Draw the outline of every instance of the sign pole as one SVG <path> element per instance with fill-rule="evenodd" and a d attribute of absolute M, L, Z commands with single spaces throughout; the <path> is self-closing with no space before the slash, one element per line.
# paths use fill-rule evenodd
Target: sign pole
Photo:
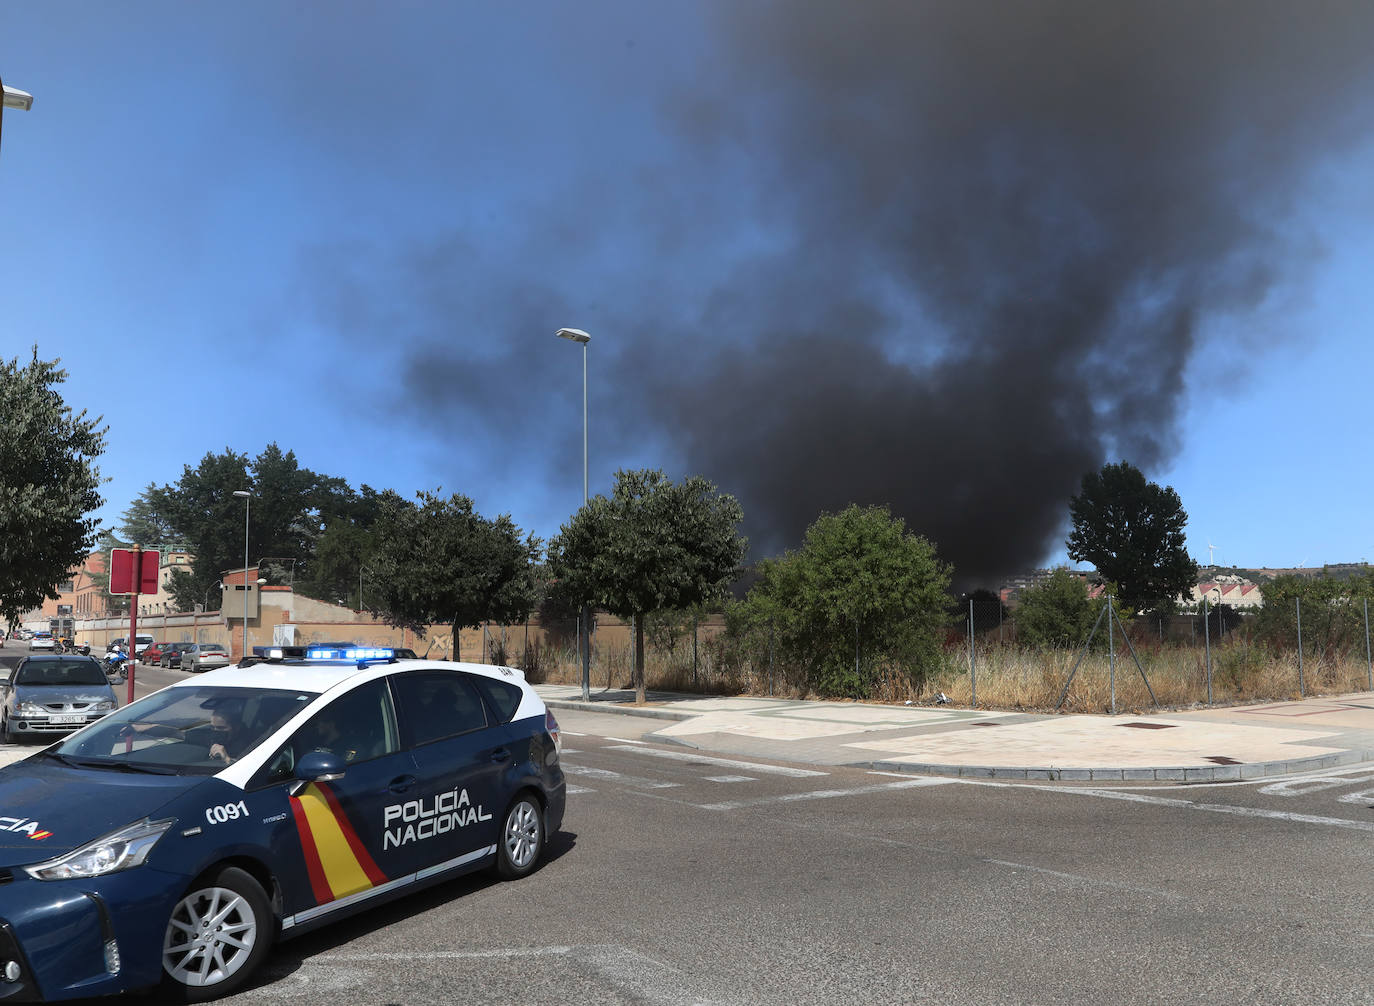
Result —
<path fill-rule="evenodd" d="M 132 550 L 132 561 L 130 619 L 130 630 L 128 642 L 128 657 L 126 664 L 128 673 L 126 706 L 134 701 L 135 668 L 136 664 L 135 658 L 137 613 L 139 590 L 142 573 L 141 545 L 135 544 Z"/>

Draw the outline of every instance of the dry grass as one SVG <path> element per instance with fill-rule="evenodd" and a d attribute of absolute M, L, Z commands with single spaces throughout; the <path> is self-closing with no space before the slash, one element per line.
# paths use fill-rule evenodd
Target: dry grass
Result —
<path fill-rule="evenodd" d="M 1239 639 L 1212 649 L 1212 698 L 1215 705 L 1290 700 L 1305 696 L 1341 694 L 1369 690 L 1369 667 L 1363 654 L 1308 656 L 1304 659 L 1301 691 L 1296 651 L 1271 653 Z M 1054 711 L 1079 654 L 1074 651 L 1028 651 L 1009 646 L 993 646 L 977 651 L 977 703 L 979 707 L 1043 712 Z M 646 682 L 650 689 L 690 693 L 815 698 L 789 681 L 783 669 L 775 667 L 771 676 L 767 665 L 730 669 L 719 664 L 714 654 L 700 649 L 694 674 L 690 643 L 667 655 L 650 651 L 646 657 Z M 1136 652 L 1157 701 L 1162 708 L 1187 708 L 1207 703 L 1207 667 L 1203 648 L 1143 646 Z M 930 705 L 941 691 L 957 706 L 971 706 L 972 691 L 967 654 L 954 652 L 920 690 L 901 674 L 885 674 L 866 701 Z M 1092 653 L 1082 660 L 1063 704 L 1064 712 L 1109 713 L 1112 703 L 1112 672 L 1107 653 Z M 1144 712 L 1155 707 L 1131 653 L 1119 650 L 1115 662 L 1115 707 L 1121 713 Z M 628 650 L 594 651 L 591 672 L 592 688 L 626 688 L 631 683 L 631 657 Z M 545 681 L 566 684 L 581 683 L 575 648 L 544 652 Z"/>
<path fill-rule="evenodd" d="M 1205 650 L 1182 647 L 1157 647 L 1138 650 L 1139 668 L 1129 652 L 1117 652 L 1114 671 L 1106 653 L 1090 653 L 1080 664 L 1064 698 L 1063 711 L 1099 713 L 1111 711 L 1113 687 L 1117 712 L 1142 712 L 1154 708 L 1150 690 L 1161 708 L 1186 708 L 1208 703 L 1208 681 Z M 1214 704 L 1293 700 L 1305 696 L 1349 693 L 1368 689 L 1369 666 L 1363 657 L 1331 655 L 1305 659 L 1300 687 L 1296 652 L 1267 653 L 1240 641 L 1212 649 L 1211 695 Z M 977 697 L 979 707 L 1054 711 L 1079 654 L 1065 651 L 1034 652 L 1005 647 L 979 652 L 977 666 Z M 958 705 L 970 705 L 973 689 L 966 656 L 953 662 L 930 682 L 927 691 L 944 692 Z"/>

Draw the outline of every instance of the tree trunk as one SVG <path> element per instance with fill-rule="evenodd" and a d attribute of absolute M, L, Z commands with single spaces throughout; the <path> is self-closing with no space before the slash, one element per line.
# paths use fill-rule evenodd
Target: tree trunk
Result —
<path fill-rule="evenodd" d="M 644 705 L 646 701 L 645 670 L 644 659 L 644 619 L 642 614 L 637 614 L 634 619 L 635 628 L 634 637 L 634 672 L 633 676 L 637 705 Z"/>

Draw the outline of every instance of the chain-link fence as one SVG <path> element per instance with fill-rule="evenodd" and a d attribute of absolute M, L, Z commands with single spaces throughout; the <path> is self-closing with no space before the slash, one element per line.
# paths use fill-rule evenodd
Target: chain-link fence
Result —
<path fill-rule="evenodd" d="M 667 613 L 649 616 L 644 627 L 646 679 L 649 689 L 704 693 L 858 698 L 862 700 L 1009 709 L 1107 712 L 1255 701 L 1279 701 L 1312 695 L 1374 690 L 1373 632 L 1364 598 L 1280 598 L 1251 613 L 1202 601 L 1196 611 L 1130 613 L 1118 602 L 1109 616 L 1106 597 L 1091 598 L 1057 636 L 1032 633 L 1024 612 L 993 597 L 980 596 L 953 604 L 946 614 L 941 649 L 919 666 L 879 658 L 880 647 L 862 630 L 833 646 L 827 680 L 818 681 L 814 655 L 784 646 L 780 627 L 766 621 L 729 630 L 721 613 Z M 465 631 L 464 659 L 470 642 L 480 644 L 487 660 L 523 666 L 532 679 L 572 684 L 582 680 L 575 621 L 561 635 L 548 625 L 530 635 L 526 626 Z M 592 617 L 590 685 L 594 690 L 629 688 L 633 678 L 635 625 L 602 612 Z"/>
<path fill-rule="evenodd" d="M 1196 611 L 1134 615 L 1109 610 L 1112 600 L 1102 596 L 1089 603 L 1093 624 L 1077 632 L 1077 646 L 1028 646 L 1021 638 L 1016 611 L 995 600 L 971 600 L 961 619 L 958 674 L 950 667 L 936 683 L 957 704 L 1019 708 L 1065 708 L 1096 711 L 1298 698 L 1310 695 L 1374 690 L 1374 634 L 1370 630 L 1368 598 L 1338 597 L 1305 604 L 1302 597 L 1288 598 L 1248 614 L 1203 600 Z"/>

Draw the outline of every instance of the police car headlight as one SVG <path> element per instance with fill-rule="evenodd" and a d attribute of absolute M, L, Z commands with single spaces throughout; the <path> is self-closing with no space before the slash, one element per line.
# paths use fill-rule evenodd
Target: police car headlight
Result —
<path fill-rule="evenodd" d="M 15 715 L 22 717 L 46 716 L 45 708 L 37 703 L 24 701 L 17 704 L 15 708 Z"/>
<path fill-rule="evenodd" d="M 153 820 L 145 819 L 101 838 L 58 858 L 24 868 L 29 875 L 38 880 L 58 880 L 95 877 L 135 867 L 144 862 L 161 836 L 171 827 L 175 819 Z"/>

